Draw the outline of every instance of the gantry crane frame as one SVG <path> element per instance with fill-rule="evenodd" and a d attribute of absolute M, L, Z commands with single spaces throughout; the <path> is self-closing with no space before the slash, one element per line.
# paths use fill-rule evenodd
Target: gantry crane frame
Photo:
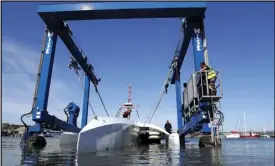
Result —
<path fill-rule="evenodd" d="M 90 81 L 96 87 L 99 81 L 93 70 L 93 66 L 87 62 L 87 58 L 83 55 L 81 50 L 76 44 L 72 37 L 72 32 L 66 21 L 79 20 L 117 19 L 152 18 L 184 18 L 184 22 L 182 26 L 184 34 L 173 58 L 177 57 L 177 65 L 175 70 L 173 70 L 173 76 L 170 83 L 175 85 L 176 93 L 177 115 L 178 128 L 182 138 L 190 132 L 194 125 L 201 122 L 204 117 L 200 114 L 194 116 L 192 121 L 183 123 L 182 108 L 182 100 L 180 78 L 180 70 L 186 54 L 190 41 L 192 40 L 195 69 L 196 72 L 200 70 L 200 62 L 208 62 L 208 58 L 204 56 L 203 47 L 204 25 L 203 21 L 205 17 L 206 6 L 206 2 L 93 2 L 91 3 L 66 4 L 38 5 L 38 13 L 46 25 L 44 49 L 42 51 L 41 64 L 38 75 L 37 86 L 32 111 L 32 120 L 36 122 L 35 126 L 29 127 L 27 135 L 41 132 L 42 128 L 41 124 L 44 123 L 53 125 L 66 131 L 79 132 L 80 130 L 74 122 L 78 115 L 74 116 L 75 110 L 71 110 L 71 123 L 62 121 L 55 117 L 48 114 L 47 109 L 51 78 L 55 53 L 57 38 L 59 36 L 81 68 L 85 73 L 85 81 L 82 114 L 82 128 L 87 124 L 89 95 Z M 208 132 L 211 130 L 206 122 L 201 128 L 202 132 Z M 78 108 L 73 103 L 74 108 Z"/>

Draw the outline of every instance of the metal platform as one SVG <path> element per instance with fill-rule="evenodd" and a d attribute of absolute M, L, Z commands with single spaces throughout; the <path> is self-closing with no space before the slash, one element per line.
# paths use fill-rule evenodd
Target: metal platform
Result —
<path fill-rule="evenodd" d="M 223 97 L 219 96 L 203 96 L 198 100 L 201 102 L 209 102 L 210 101 L 217 102 Z"/>

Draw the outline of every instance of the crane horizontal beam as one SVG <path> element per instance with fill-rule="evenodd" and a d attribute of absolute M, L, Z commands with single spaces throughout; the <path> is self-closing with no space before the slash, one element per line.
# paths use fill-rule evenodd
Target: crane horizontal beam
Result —
<path fill-rule="evenodd" d="M 82 51 L 73 39 L 71 30 L 69 26 L 66 22 L 58 20 L 59 19 L 55 18 L 51 20 L 44 20 L 50 32 L 55 33 L 58 35 L 70 52 L 82 69 L 88 77 L 91 82 L 95 85 L 98 85 L 99 81 L 99 80 L 93 71 L 93 67 L 92 64 L 88 64 L 87 61 L 85 61 Z M 51 33 L 47 34 L 50 35 L 50 34 Z"/>
<path fill-rule="evenodd" d="M 119 19 L 142 18 L 161 18 L 184 17 L 203 17 L 206 9 L 206 2 L 90 2 L 92 3 L 68 4 L 62 4 L 40 5 L 38 7 L 38 14 L 45 20 L 51 20 L 54 16 L 60 20 L 82 20 L 105 19 Z"/>
<path fill-rule="evenodd" d="M 44 123 L 48 125 L 49 125 L 49 129 L 61 129 L 65 131 L 76 132 L 74 133 L 79 133 L 81 129 L 76 126 L 75 126 L 64 121 L 52 115 L 50 115 L 47 113 L 45 113 L 42 123 Z"/>
<path fill-rule="evenodd" d="M 61 39 L 71 53 L 72 55 L 78 63 L 88 77 L 94 85 L 98 85 L 99 80 L 98 79 L 95 74 L 94 74 L 92 65 L 87 63 L 84 59 L 84 54 L 83 56 L 82 52 L 77 45 L 70 34 L 70 30 L 63 30 L 58 33 L 58 34 Z M 91 65 L 91 67 L 89 70 L 89 65 Z M 66 25 L 68 29 L 69 29 L 68 25 Z"/>

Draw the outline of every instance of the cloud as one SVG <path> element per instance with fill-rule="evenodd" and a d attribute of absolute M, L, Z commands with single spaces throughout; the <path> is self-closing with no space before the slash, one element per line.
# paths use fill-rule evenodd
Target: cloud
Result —
<path fill-rule="evenodd" d="M 31 110 L 35 86 L 36 82 L 36 78 L 40 56 L 39 47 L 34 45 L 32 46 L 27 45 L 21 41 L 18 41 L 10 37 L 3 37 L 3 58 L 2 56 L 3 64 L 2 86 L 3 92 L 2 96 L 3 106 L 2 113 L 3 117 L 2 118 L 3 122 L 6 122 L 20 124 L 20 117 L 23 113 L 27 113 Z M 79 91 L 77 92 L 75 88 L 69 88 L 72 86 L 80 86 L 73 82 L 66 82 L 62 80 L 62 78 L 53 78 L 51 84 L 48 106 L 48 110 L 50 114 L 53 114 L 61 119 L 65 120 L 65 116 L 63 112 L 64 107 L 71 101 L 75 101 L 79 102 L 81 98 Z M 29 119 L 25 121 L 32 124 L 31 118 L 27 118 Z M 56 66 L 54 70 L 63 70 Z"/>
<path fill-rule="evenodd" d="M 3 72 L 2 79 L 3 77 L 2 85 L 3 93 L 2 98 L 3 104 L 2 108 L 3 122 L 21 124 L 20 119 L 21 115 L 30 111 L 31 110 L 37 74 L 38 66 L 40 58 L 40 46 L 27 44 L 22 41 L 16 40 L 10 37 L 3 37 Z M 76 79 L 72 79 L 66 80 L 65 75 L 74 73 L 64 68 L 65 64 L 54 66 L 54 72 L 52 79 L 48 104 L 48 109 L 49 113 L 65 121 L 65 117 L 63 110 L 70 101 L 75 101 L 82 108 L 82 93 L 79 93 L 81 89 Z M 154 116 L 151 123 L 158 125 L 162 128 L 167 119 L 170 121 L 175 129 L 177 128 L 176 111 L 176 105 L 171 107 L 164 103 L 160 107 Z M 102 106 L 94 92 L 91 95 L 93 107 L 98 116 L 106 116 Z M 148 115 L 147 111 L 151 111 L 151 109 L 142 108 L 140 114 L 142 121 L 145 121 Z M 109 108 L 114 108 L 108 110 L 111 115 L 115 115 L 117 110 L 116 106 L 106 105 Z M 33 124 L 31 118 L 23 118 L 29 124 Z M 64 74 L 61 77 L 54 75 L 56 72 Z M 88 120 L 92 118 L 92 114 L 90 109 Z M 78 126 L 80 126 L 81 113 L 78 119 Z M 102 94 L 103 98 L 108 94 Z M 90 91 L 94 91 L 93 87 Z M 136 121 L 136 118 L 132 119 Z"/>
<path fill-rule="evenodd" d="M 30 48 L 23 43 L 18 43 L 12 38 L 8 37 L 4 37 L 3 42 L 3 67 L 4 73 L 13 73 L 20 74 L 18 73 L 27 74 L 36 74 L 39 60 L 39 52 Z"/>

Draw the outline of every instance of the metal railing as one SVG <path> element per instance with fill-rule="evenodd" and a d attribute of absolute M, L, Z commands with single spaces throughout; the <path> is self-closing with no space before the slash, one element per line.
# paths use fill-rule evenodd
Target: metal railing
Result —
<path fill-rule="evenodd" d="M 200 101 L 203 97 L 213 97 L 222 98 L 223 96 L 222 84 L 221 80 L 220 73 L 219 71 L 214 71 L 216 72 L 216 76 L 214 90 L 210 90 L 209 87 L 210 80 L 206 78 L 208 78 L 208 72 L 210 71 L 202 71 L 204 72 L 198 71 L 200 72 L 195 72 L 197 80 L 196 78 L 196 82 L 199 98 Z"/>
<path fill-rule="evenodd" d="M 183 94 L 183 100 L 184 98 L 183 105 L 184 118 L 186 119 L 190 118 L 190 116 L 198 110 L 197 106 L 198 102 L 201 102 L 206 101 L 206 102 L 210 101 L 211 103 L 216 102 L 217 102 L 221 99 L 223 95 L 221 79 L 219 71 L 215 71 L 216 75 L 215 86 L 213 86 L 215 91 L 215 93 L 209 89 L 209 80 L 207 79 L 208 73 L 210 71 L 205 71 L 201 72 L 200 71 L 193 73 L 191 77 L 188 81 L 185 87 Z"/>

